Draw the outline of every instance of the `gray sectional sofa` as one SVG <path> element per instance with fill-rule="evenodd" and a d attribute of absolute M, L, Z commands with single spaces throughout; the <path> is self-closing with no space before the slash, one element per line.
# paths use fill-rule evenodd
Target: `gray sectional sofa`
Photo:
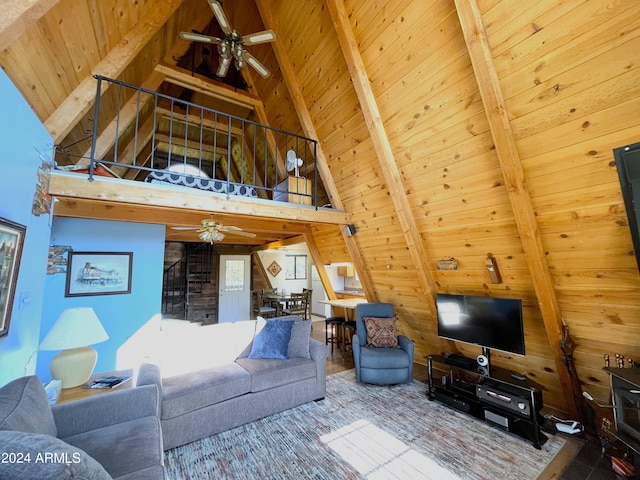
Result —
<path fill-rule="evenodd" d="M 4 456 L 0 460 L 0 480 L 26 479 L 51 480 L 81 479 L 88 480 L 160 480 L 165 478 L 162 437 L 158 415 L 159 399 L 156 386 L 121 390 L 58 405 L 50 406 L 47 394 L 39 379 L 35 376 L 20 377 L 0 388 L 0 452 Z"/>
<path fill-rule="evenodd" d="M 310 338 L 311 323 L 293 315 L 264 321 L 263 319 L 206 326 L 206 351 L 197 356 L 199 364 L 180 373 L 167 375 L 162 366 L 146 362 L 140 366 L 136 381 L 136 386 L 157 385 L 161 395 L 160 415 L 164 448 L 169 449 L 236 427 L 308 402 L 324 398 L 326 390 L 326 359 L 328 350 L 325 344 Z M 265 326 L 284 326 L 283 321 L 291 325 L 290 336 L 286 345 L 284 358 L 259 358 L 273 356 L 269 350 L 277 341 L 265 341 Z M 189 345 L 175 347 L 188 355 Z M 197 348 L 192 345 L 191 356 Z"/>

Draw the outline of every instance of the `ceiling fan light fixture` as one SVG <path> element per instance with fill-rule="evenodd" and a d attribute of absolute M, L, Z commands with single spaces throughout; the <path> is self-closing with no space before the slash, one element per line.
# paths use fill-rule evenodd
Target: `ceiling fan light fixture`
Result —
<path fill-rule="evenodd" d="M 199 234 L 199 238 L 204 241 L 208 242 L 212 244 L 216 241 L 221 241 L 226 236 L 220 232 L 212 229 L 208 229 L 203 231 Z"/>

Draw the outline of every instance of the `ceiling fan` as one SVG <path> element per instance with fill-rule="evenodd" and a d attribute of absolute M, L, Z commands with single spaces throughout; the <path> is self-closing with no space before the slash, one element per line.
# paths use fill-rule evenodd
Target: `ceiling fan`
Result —
<path fill-rule="evenodd" d="M 199 234 L 199 238 L 204 241 L 210 242 L 212 244 L 216 241 L 220 241 L 225 238 L 225 234 L 249 237 L 255 237 L 256 235 L 252 233 L 245 232 L 240 228 L 236 226 L 226 226 L 212 219 L 206 219 L 201 221 L 201 226 L 187 227 L 171 227 L 175 230 L 196 230 Z"/>
<path fill-rule="evenodd" d="M 270 71 L 245 49 L 245 46 L 271 42 L 275 40 L 275 33 L 271 30 L 267 30 L 247 35 L 242 36 L 230 26 L 225 14 L 220 3 L 216 0 L 207 0 L 223 32 L 223 38 L 219 38 L 197 33 L 181 32 L 180 37 L 185 40 L 207 43 L 216 44 L 220 55 L 220 60 L 216 75 L 223 78 L 227 73 L 231 61 L 235 58 L 235 65 L 238 70 L 242 69 L 245 62 L 254 68 L 262 77 L 266 78 L 270 76 Z"/>

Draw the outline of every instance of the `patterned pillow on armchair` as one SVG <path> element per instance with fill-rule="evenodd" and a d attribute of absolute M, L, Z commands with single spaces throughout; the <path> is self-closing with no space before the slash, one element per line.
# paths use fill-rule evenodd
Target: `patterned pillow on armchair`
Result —
<path fill-rule="evenodd" d="M 397 316 L 392 317 L 383 318 L 375 317 L 364 317 L 363 319 L 365 324 L 367 339 L 367 346 L 371 347 L 388 348 L 398 347 L 396 326 Z"/>

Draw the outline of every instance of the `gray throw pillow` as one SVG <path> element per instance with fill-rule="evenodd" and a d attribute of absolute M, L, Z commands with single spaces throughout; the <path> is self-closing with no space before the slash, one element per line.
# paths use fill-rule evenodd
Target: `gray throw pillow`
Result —
<path fill-rule="evenodd" d="M 3 463 L 0 469 L 0 480 L 9 479 L 65 480 L 112 480 L 112 478 L 98 462 L 81 449 L 74 447 L 59 439 L 46 435 L 13 431 L 1 431 L 0 436 L 0 444 L 7 461 Z"/>
<path fill-rule="evenodd" d="M 53 437 L 57 437 L 57 429 L 50 406 L 48 396 L 40 380 L 35 376 L 27 376 L 16 379 L 0 388 L 0 431 L 7 430 L 12 430 L 31 433 L 47 434 Z"/>
<path fill-rule="evenodd" d="M 311 320 L 303 320 L 297 316 L 282 316 L 266 320 L 262 317 L 258 317 L 258 330 L 267 321 L 290 321 L 294 322 L 292 327 L 291 336 L 288 348 L 288 357 L 290 358 L 295 357 L 310 358 L 310 353 L 309 342 L 312 324 Z"/>
<path fill-rule="evenodd" d="M 295 320 L 292 328 L 291 337 L 289 345 L 289 358 L 295 357 L 310 358 L 309 342 L 311 331 L 311 320 Z"/>

